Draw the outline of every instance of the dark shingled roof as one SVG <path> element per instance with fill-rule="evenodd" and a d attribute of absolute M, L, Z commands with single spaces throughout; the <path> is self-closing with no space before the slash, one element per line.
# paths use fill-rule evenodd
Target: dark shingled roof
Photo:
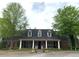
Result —
<path fill-rule="evenodd" d="M 60 36 L 55 34 L 55 33 L 56 32 L 51 29 L 28 29 L 26 30 L 21 32 L 20 35 L 21 36 L 16 36 L 15 38 L 24 39 L 28 40 L 27 39 L 31 40 L 29 39 L 33 40 L 32 39 L 38 40 L 41 39 L 39 40 L 43 39 L 47 40 L 45 39 L 50 40 L 65 40 L 69 39 L 65 36 Z M 32 37 L 28 37 L 28 31 L 31 30 L 32 32 Z M 41 30 L 42 32 L 42 37 L 38 37 L 38 31 Z M 48 38 L 47 33 L 49 30 L 51 31 L 52 35 L 50 38 L 49 36 Z"/>

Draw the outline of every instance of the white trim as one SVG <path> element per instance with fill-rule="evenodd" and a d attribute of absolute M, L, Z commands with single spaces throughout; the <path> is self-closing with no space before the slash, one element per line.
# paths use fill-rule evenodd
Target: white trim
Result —
<path fill-rule="evenodd" d="M 58 49 L 60 49 L 60 41 L 58 41 Z"/>
<path fill-rule="evenodd" d="M 22 48 L 22 40 L 20 40 L 19 50 L 20 49 Z"/>
<path fill-rule="evenodd" d="M 45 47 L 47 50 L 47 39 L 45 42 L 46 47 Z"/>
<path fill-rule="evenodd" d="M 52 35 L 51 31 L 49 30 L 47 33 L 47 37 L 51 37 Z"/>
<path fill-rule="evenodd" d="M 34 41 L 33 39 L 32 48 L 33 50 L 34 48 Z"/>
<path fill-rule="evenodd" d="M 38 30 L 38 37 L 42 37 L 42 31 L 40 30 Z"/>
<path fill-rule="evenodd" d="M 32 37 L 32 31 L 30 29 L 28 32 L 28 37 Z"/>

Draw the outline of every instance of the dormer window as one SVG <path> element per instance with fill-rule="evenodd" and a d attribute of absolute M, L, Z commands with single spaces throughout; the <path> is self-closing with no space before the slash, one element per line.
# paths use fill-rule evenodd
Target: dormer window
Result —
<path fill-rule="evenodd" d="M 50 37 L 52 36 L 50 29 L 47 33 L 47 36 Z"/>
<path fill-rule="evenodd" d="M 28 32 L 28 37 L 32 37 L 32 31 L 30 29 Z"/>
<path fill-rule="evenodd" d="M 42 31 L 40 30 L 38 30 L 38 37 L 42 37 Z"/>

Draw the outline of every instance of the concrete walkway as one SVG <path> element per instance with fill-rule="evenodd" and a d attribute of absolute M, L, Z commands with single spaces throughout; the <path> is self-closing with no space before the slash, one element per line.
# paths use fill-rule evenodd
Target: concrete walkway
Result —
<path fill-rule="evenodd" d="M 45 53 L 36 53 L 31 56 L 28 57 L 43 57 L 47 54 Z"/>

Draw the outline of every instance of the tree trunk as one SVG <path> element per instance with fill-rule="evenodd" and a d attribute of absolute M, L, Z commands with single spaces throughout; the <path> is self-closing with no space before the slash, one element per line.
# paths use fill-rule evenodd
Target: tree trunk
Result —
<path fill-rule="evenodd" d="M 14 44 L 14 45 L 15 50 L 17 46 L 17 41 L 15 39 Z"/>
<path fill-rule="evenodd" d="M 72 51 L 74 49 L 75 51 L 76 46 L 75 42 L 76 44 L 74 35 L 69 35 L 71 41 L 71 45 Z"/>
<path fill-rule="evenodd" d="M 10 49 L 14 48 L 13 47 L 13 40 L 11 40 L 10 43 Z"/>
<path fill-rule="evenodd" d="M 6 41 L 6 48 L 8 48 L 8 44 L 9 44 L 7 40 Z"/>

